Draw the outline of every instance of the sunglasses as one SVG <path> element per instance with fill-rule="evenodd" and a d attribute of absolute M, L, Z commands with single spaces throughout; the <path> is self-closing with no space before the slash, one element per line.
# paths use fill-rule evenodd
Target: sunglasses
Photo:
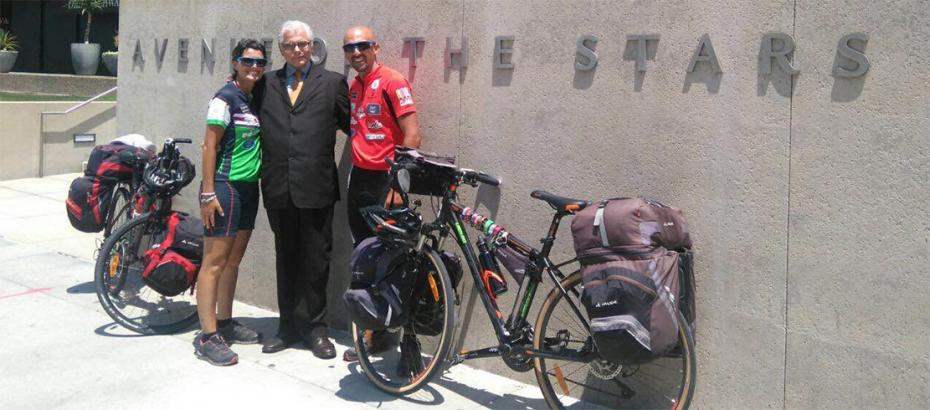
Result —
<path fill-rule="evenodd" d="M 350 53 L 357 50 L 357 51 L 362 52 L 367 50 L 374 46 L 376 42 L 370 41 L 363 41 L 354 43 L 346 44 L 342 47 L 345 53 Z"/>
<path fill-rule="evenodd" d="M 235 60 L 243 65 L 254 67 L 265 67 L 267 64 L 267 60 L 263 58 L 239 57 Z"/>

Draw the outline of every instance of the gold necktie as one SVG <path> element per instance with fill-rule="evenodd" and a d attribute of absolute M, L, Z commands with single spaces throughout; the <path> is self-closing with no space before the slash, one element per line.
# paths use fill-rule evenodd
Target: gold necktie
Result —
<path fill-rule="evenodd" d="M 289 94 L 290 100 L 293 106 L 295 104 L 303 85 L 302 76 L 302 72 L 298 69 L 295 73 L 295 81 L 291 88 L 291 90 Z"/>

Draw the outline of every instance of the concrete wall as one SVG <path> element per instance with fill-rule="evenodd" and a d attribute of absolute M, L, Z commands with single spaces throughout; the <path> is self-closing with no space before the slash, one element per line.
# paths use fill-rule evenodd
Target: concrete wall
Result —
<path fill-rule="evenodd" d="M 112 102 L 94 102 L 65 116 L 45 115 L 43 128 L 39 113 L 53 111 L 64 111 L 74 106 L 80 102 L 0 102 L 0 140 L 3 144 L 0 148 L 0 180 L 40 176 L 39 146 L 44 129 L 44 150 L 45 160 L 42 175 L 51 175 L 81 171 L 82 162 L 87 160 L 88 156 L 94 145 L 108 142 L 116 137 L 116 104 Z M 75 143 L 72 136 L 77 133 L 96 133 L 96 143 Z"/>
<path fill-rule="evenodd" d="M 58 74 L 17 73 L 0 74 L 0 91 L 7 91 L 20 93 L 41 94 L 48 94 L 91 97 L 110 89 L 116 85 L 116 78 L 112 77 L 66 75 Z"/>
<path fill-rule="evenodd" d="M 501 190 L 464 191 L 463 200 L 478 206 L 527 240 L 543 236 L 550 215 L 547 206 L 528 197 L 534 188 L 587 199 L 645 194 L 686 209 L 697 247 L 699 372 L 696 405 L 703 408 L 805 407 L 917 407 L 930 400 L 930 301 L 927 275 L 930 204 L 925 182 L 930 145 L 922 133 L 930 129 L 928 15 L 919 2 L 767 1 L 733 3 L 713 0 L 678 2 L 567 2 L 526 0 L 503 2 L 463 1 L 404 2 L 326 1 L 308 4 L 251 1 L 125 2 L 121 8 L 122 39 L 119 130 L 154 136 L 191 136 L 201 141 L 206 103 L 226 75 L 231 37 L 274 37 L 283 19 L 305 19 L 328 44 L 328 69 L 342 71 L 341 34 L 350 24 L 370 24 L 381 37 L 381 60 L 412 78 L 427 150 L 456 154 L 462 164 L 499 175 L 506 181 Z M 272 238 L 262 211 L 241 275 L 238 297 L 265 306 L 275 306 Z M 869 72 L 858 80 L 832 77 L 839 38 L 854 31 L 868 33 Z M 337 210 L 334 260 L 330 287 L 332 323 L 341 324 L 339 296 L 347 283 L 348 236 L 341 202 Z M 770 75 L 759 69 L 763 33 L 792 34 L 797 47 L 790 63 L 801 73 L 793 77 L 777 66 Z M 588 72 L 575 70 L 575 42 L 581 34 L 597 36 L 598 67 Z M 722 72 L 714 75 L 707 63 L 699 63 L 692 74 L 685 70 L 703 34 L 711 37 Z M 494 36 L 514 35 L 513 70 L 493 68 Z M 448 36 L 458 49 L 463 35 L 468 41 L 468 69 L 447 69 L 442 62 Z M 480 319 L 464 325 L 460 344 L 470 348 L 486 345 L 490 332 Z M 658 43 L 648 42 L 646 72 L 635 71 L 635 42 L 626 41 L 635 34 L 660 34 Z M 414 69 L 401 38 L 417 36 L 427 39 Z M 199 41 L 216 37 L 216 64 L 200 64 Z M 191 38 L 190 63 L 178 64 L 176 43 L 181 38 Z M 459 314 L 465 317 L 480 305 L 469 288 Z M 153 45 L 155 38 L 170 40 L 163 62 L 159 66 Z M 140 39 L 145 65 L 133 65 L 131 50 Z M 473 364 L 509 374 L 498 361 L 478 361 Z M 569 231 L 560 231 L 561 256 L 570 250 Z M 348 165 L 344 150 L 338 151 L 343 178 Z"/>

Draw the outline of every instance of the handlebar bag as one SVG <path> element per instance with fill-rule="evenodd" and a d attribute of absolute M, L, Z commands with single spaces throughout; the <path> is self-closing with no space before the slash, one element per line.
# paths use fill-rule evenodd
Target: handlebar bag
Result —
<path fill-rule="evenodd" d="M 79 231 L 91 233 L 100 232 L 105 226 L 113 191 L 113 184 L 102 179 L 89 176 L 82 176 L 73 180 L 69 189 L 68 196 L 65 202 L 68 218 L 72 226 Z"/>
<path fill-rule="evenodd" d="M 453 181 L 455 173 L 458 169 L 455 165 L 455 158 L 408 148 L 398 147 L 395 151 L 395 161 L 399 163 L 413 163 L 417 165 L 417 169 L 411 170 L 410 194 L 434 196 L 441 196 Z"/>

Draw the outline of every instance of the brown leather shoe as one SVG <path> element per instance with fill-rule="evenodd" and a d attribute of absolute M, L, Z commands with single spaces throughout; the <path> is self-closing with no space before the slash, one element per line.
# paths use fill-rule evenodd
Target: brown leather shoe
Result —
<path fill-rule="evenodd" d="M 336 354 L 335 346 L 333 344 L 326 336 L 311 337 L 310 340 L 305 342 L 315 356 L 322 359 L 330 359 L 335 358 Z"/>

